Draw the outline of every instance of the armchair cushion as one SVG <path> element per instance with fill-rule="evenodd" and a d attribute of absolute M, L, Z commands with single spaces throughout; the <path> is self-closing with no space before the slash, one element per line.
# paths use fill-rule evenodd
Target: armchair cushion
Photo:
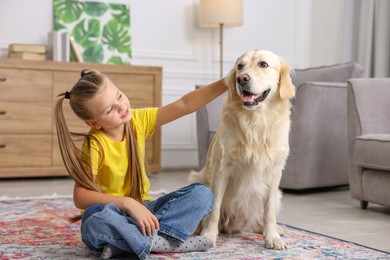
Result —
<path fill-rule="evenodd" d="M 390 162 L 389 158 L 390 150 L 390 134 L 366 134 L 356 137 L 354 152 L 354 160 L 356 164 L 362 167 L 367 168 L 382 170 L 388 170 L 390 175 Z"/>

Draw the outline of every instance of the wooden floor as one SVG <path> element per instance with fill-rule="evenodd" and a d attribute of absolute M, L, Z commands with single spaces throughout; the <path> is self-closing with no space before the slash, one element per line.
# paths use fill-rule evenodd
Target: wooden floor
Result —
<path fill-rule="evenodd" d="M 390 252 L 390 208 L 372 204 L 370 204 L 367 210 L 360 209 L 359 202 L 351 198 L 348 188 L 342 188 L 306 193 L 295 194 L 285 192 L 282 201 L 283 207 L 278 218 L 278 222 L 320 233 L 360 244 L 385 251 Z M 24 197 L 33 196 L 50 195 L 54 193 L 60 195 L 72 195 L 73 182 L 67 178 L 41 178 L 39 179 L 14 179 L 8 180 L 0 179 L 0 196 L 6 196 L 13 197 L 20 196 Z M 187 178 L 190 171 L 173 171 L 150 175 L 151 183 L 151 190 L 156 190 L 163 189 L 167 191 L 172 191 L 187 184 Z"/>

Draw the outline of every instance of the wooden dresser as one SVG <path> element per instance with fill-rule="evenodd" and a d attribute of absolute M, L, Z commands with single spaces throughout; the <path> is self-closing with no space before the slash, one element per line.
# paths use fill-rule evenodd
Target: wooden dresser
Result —
<path fill-rule="evenodd" d="M 32 61 L 8 59 L 0 59 L 0 178 L 51 176 L 68 176 L 63 164 L 58 145 L 54 120 L 54 103 L 57 95 L 71 88 L 79 78 L 82 69 L 87 68 L 99 70 L 108 76 L 129 98 L 132 108 L 161 106 L 162 69 L 158 67 L 80 63 L 68 63 L 48 61 Z M 156 129 L 155 134 L 147 140 L 146 149 L 147 168 L 149 172 L 160 172 L 160 157 L 161 135 L 160 129 Z M 88 132 L 89 128 L 85 123 L 73 114 L 66 100 L 63 105 L 69 128 L 74 132 Z"/>

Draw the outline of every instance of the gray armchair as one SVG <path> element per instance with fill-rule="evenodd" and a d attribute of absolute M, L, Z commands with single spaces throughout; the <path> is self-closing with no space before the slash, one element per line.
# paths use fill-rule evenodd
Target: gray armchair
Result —
<path fill-rule="evenodd" d="M 361 201 L 361 208 L 366 209 L 369 202 L 390 206 L 390 99 L 390 78 L 362 78 L 360 79 L 351 79 L 348 83 L 348 128 L 349 150 L 349 171 L 350 191 L 353 198 Z"/>
<path fill-rule="evenodd" d="M 295 70 L 295 74 L 292 78 L 297 90 L 296 97 L 293 101 L 291 133 L 290 138 L 290 154 L 284 170 L 281 182 L 281 188 L 294 190 L 343 185 L 348 184 L 348 153 L 346 104 L 347 100 L 347 80 L 356 77 L 360 77 L 362 73 L 362 66 L 351 62 L 346 63 L 300 70 Z M 221 96 L 196 112 L 199 164 L 200 169 L 204 166 L 208 148 L 221 118 L 222 100 Z"/>
<path fill-rule="evenodd" d="M 351 78 L 361 77 L 363 70 L 359 64 L 349 62 L 335 65 L 311 68 L 300 70 L 295 70 L 295 76 L 293 82 L 297 90 L 293 105 L 291 117 L 290 146 L 290 153 L 281 180 L 280 187 L 284 189 L 299 190 L 348 185 L 348 149 L 347 126 L 347 81 Z"/>

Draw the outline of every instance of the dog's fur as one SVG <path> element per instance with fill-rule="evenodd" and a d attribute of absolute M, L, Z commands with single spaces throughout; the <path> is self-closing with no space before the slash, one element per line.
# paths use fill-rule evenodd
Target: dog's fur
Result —
<path fill-rule="evenodd" d="M 286 61 L 272 52 L 264 50 L 248 51 L 238 58 L 234 67 L 225 79 L 225 83 L 229 87 L 228 94 L 223 106 L 222 119 L 209 148 L 205 167 L 199 172 L 193 172 L 190 176 L 190 182 L 200 182 L 209 186 L 214 194 L 215 204 L 214 210 L 204 219 L 202 235 L 216 241 L 219 231 L 229 234 L 244 231 L 263 233 L 266 248 L 282 250 L 286 248 L 286 243 L 280 238 L 284 231 L 276 224 L 276 216 L 280 206 L 281 193 L 278 188 L 285 163 L 289 153 L 290 101 L 295 95 L 295 88 L 291 82 L 290 69 Z"/>

